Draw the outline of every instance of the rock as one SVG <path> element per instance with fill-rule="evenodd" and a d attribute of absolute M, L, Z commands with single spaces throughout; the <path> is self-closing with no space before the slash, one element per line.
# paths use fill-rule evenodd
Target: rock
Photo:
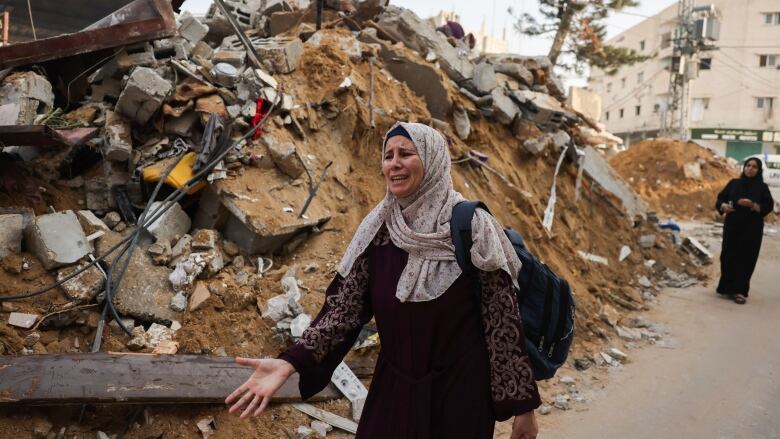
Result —
<path fill-rule="evenodd" d="M 653 287 L 653 285 L 651 281 L 645 276 L 644 275 L 639 278 L 638 282 L 640 285 L 641 286 L 645 288 L 649 288 Z"/>
<path fill-rule="evenodd" d="M 198 276 L 200 278 L 208 278 L 216 275 L 225 267 L 225 261 L 223 253 L 219 248 L 215 248 L 206 252 L 200 253 L 207 264 Z"/>
<path fill-rule="evenodd" d="M 126 346 L 132 351 L 139 351 L 145 348 L 147 340 L 146 332 L 145 332 L 143 327 L 139 326 L 132 329 L 132 335 L 131 339 L 127 342 Z"/>
<path fill-rule="evenodd" d="M 498 84 L 493 66 L 484 62 L 475 66 L 472 81 L 475 91 L 480 97 L 491 93 L 492 90 L 498 86 Z"/>
<path fill-rule="evenodd" d="M 627 355 L 618 349 L 616 348 L 610 348 L 609 351 L 609 355 L 614 358 L 621 362 L 625 362 L 626 359 L 627 361 Z"/>
<path fill-rule="evenodd" d="M 24 230 L 24 216 L 20 214 L 10 214 L 6 215 L 0 215 L 0 259 L 11 254 L 17 254 L 21 253 L 21 247 Z"/>
<path fill-rule="evenodd" d="M 175 265 L 177 263 L 181 261 L 181 259 L 186 258 L 190 255 L 193 238 L 188 234 L 184 234 L 177 242 L 172 249 L 171 256 L 171 263 Z"/>
<path fill-rule="evenodd" d="M 571 139 L 570 135 L 566 132 L 562 130 L 558 130 L 552 137 L 552 142 L 559 151 L 570 144 Z"/>
<path fill-rule="evenodd" d="M 129 121 L 119 114 L 111 111 L 107 111 L 104 129 L 106 134 L 106 140 L 103 144 L 103 156 L 108 160 L 121 162 L 125 162 L 131 158 L 133 150 L 131 129 Z"/>
<path fill-rule="evenodd" d="M 621 262 L 627 258 L 631 253 L 631 248 L 625 245 L 621 247 L 621 248 L 618 260 Z"/>
<path fill-rule="evenodd" d="M 182 291 L 178 291 L 171 299 L 170 308 L 177 312 L 182 312 L 186 309 L 187 305 L 187 298 Z"/>
<path fill-rule="evenodd" d="M 207 264 L 203 253 L 192 253 L 185 259 L 183 259 L 176 263 L 175 269 L 170 274 L 168 278 L 172 286 L 175 291 L 183 291 L 187 290 L 197 276 L 199 276 Z"/>
<path fill-rule="evenodd" d="M 146 67 L 137 67 L 132 72 L 117 102 L 116 111 L 126 116 L 139 125 L 143 125 L 147 123 L 162 104 L 163 100 L 171 89 L 173 84 L 163 78 L 155 71 Z"/>
<path fill-rule="evenodd" d="M 305 273 L 312 273 L 318 270 L 318 265 L 315 263 L 311 263 L 304 266 L 303 271 Z"/>
<path fill-rule="evenodd" d="M 303 439 L 308 437 L 312 435 L 314 432 L 312 429 L 306 426 L 300 425 L 302 426 L 299 426 L 296 432 L 299 438 Z"/>
<path fill-rule="evenodd" d="M 453 120 L 456 132 L 459 138 L 463 140 L 467 139 L 470 133 L 471 128 L 470 123 L 467 112 L 465 110 L 462 106 L 459 105 L 454 108 L 453 113 Z"/>
<path fill-rule="evenodd" d="M 191 246 L 192 250 L 202 251 L 203 250 L 212 250 L 217 248 L 217 243 L 220 239 L 219 233 L 215 230 L 211 229 L 199 229 L 193 236 L 192 242 Z"/>
<path fill-rule="evenodd" d="M 170 242 L 175 236 L 181 236 L 187 233 L 191 226 L 191 220 L 178 203 L 173 203 L 170 207 L 149 226 L 148 225 L 147 230 L 157 241 Z M 150 216 L 154 214 L 158 209 L 162 209 L 166 202 L 158 201 L 153 203 L 150 208 Z"/>
<path fill-rule="evenodd" d="M 619 313 L 612 306 L 608 304 L 604 304 L 599 312 L 599 316 L 602 320 L 607 323 L 611 326 L 616 326 L 619 319 Z"/>
<path fill-rule="evenodd" d="M 315 433 L 321 437 L 326 437 L 328 432 L 332 431 L 333 427 L 329 424 L 318 420 L 311 421 L 311 428 Z"/>
<path fill-rule="evenodd" d="M 174 320 L 171 325 L 170 328 L 171 330 L 175 332 L 182 328 L 182 326 L 180 322 Z"/>
<path fill-rule="evenodd" d="M 96 439 L 110 439 L 109 437 L 105 432 L 101 431 L 97 431 L 96 435 Z"/>
<path fill-rule="evenodd" d="M 154 348 L 158 346 L 162 341 L 171 341 L 173 337 L 173 331 L 169 328 L 165 326 L 156 323 L 152 323 L 152 324 L 146 332 L 147 339 L 146 342 L 146 347 L 150 348 Z"/>
<path fill-rule="evenodd" d="M 275 142 L 266 142 L 270 156 L 278 168 L 283 172 L 292 178 L 295 179 L 302 175 L 304 168 L 296 154 L 296 148 L 294 144 L 290 143 L 284 143 L 280 144 L 274 141 Z"/>
<path fill-rule="evenodd" d="M 49 434 L 53 427 L 53 424 L 46 419 L 45 418 L 36 418 L 33 424 L 33 436 L 40 439 L 47 438 Z"/>
<path fill-rule="evenodd" d="M 649 234 L 647 235 L 643 235 L 639 237 L 638 242 L 641 248 L 645 249 L 649 249 L 655 246 L 656 240 L 656 235 L 654 234 Z"/>
<path fill-rule="evenodd" d="M 101 220 L 90 210 L 82 210 L 76 212 L 79 222 L 85 234 L 88 236 L 100 231 L 107 232 L 111 229 Z"/>
<path fill-rule="evenodd" d="M 498 121 L 503 124 L 510 124 L 518 113 L 518 109 L 514 102 L 510 98 L 506 96 L 503 89 L 495 87 L 490 94 L 493 100 L 492 105 L 493 115 L 496 119 Z"/>
<path fill-rule="evenodd" d="M 113 211 L 108 213 L 104 216 L 103 221 L 108 228 L 112 229 L 121 222 L 121 218 L 118 212 Z"/>
<path fill-rule="evenodd" d="M 589 369 L 593 361 L 585 357 L 579 357 L 581 358 L 576 358 L 574 361 L 574 365 L 577 370 L 582 371 Z"/>
<path fill-rule="evenodd" d="M 155 354 L 173 355 L 178 352 L 179 344 L 178 342 L 171 340 L 163 340 L 153 349 L 152 353 Z"/>
<path fill-rule="evenodd" d="M 538 412 L 539 410 L 540 415 L 549 415 L 552 411 L 552 407 L 546 404 L 542 404 L 539 408 Z"/>
<path fill-rule="evenodd" d="M 553 401 L 553 405 L 554 407 L 564 411 L 569 409 L 569 403 L 570 397 L 567 395 L 556 395 Z"/>
<path fill-rule="evenodd" d="M 528 90 L 515 90 L 510 93 L 513 100 L 519 104 L 523 109 L 523 115 L 541 128 L 546 131 L 552 131 L 558 129 L 566 119 L 576 119 L 576 115 L 572 114 L 563 107 L 559 101 L 547 94 Z"/>
<path fill-rule="evenodd" d="M 148 249 L 148 253 L 151 255 L 153 263 L 156 265 L 167 265 L 171 260 L 172 254 L 172 250 L 170 244 L 166 241 L 162 241 L 151 245 Z"/>
<path fill-rule="evenodd" d="M 641 332 L 636 329 L 623 327 L 618 325 L 619 326 L 615 326 L 616 331 L 619 337 L 626 340 L 630 341 L 634 341 L 641 340 Z"/>
<path fill-rule="evenodd" d="M 134 319 L 130 318 L 122 318 L 121 320 L 123 324 L 126 328 L 132 332 L 135 328 L 135 323 Z M 108 325 L 117 331 L 121 331 L 121 329 L 118 324 L 116 320 L 112 319 Z"/>
<path fill-rule="evenodd" d="M 296 338 L 301 337 L 304 331 L 311 325 L 312 319 L 308 314 L 303 313 L 294 318 L 290 324 L 290 331 L 292 336 Z"/>
<path fill-rule="evenodd" d="M 199 420 L 196 424 L 204 439 L 209 439 L 213 435 L 216 429 L 216 425 L 213 417 L 212 416 Z"/>
<path fill-rule="evenodd" d="M 26 335 L 24 339 L 23 340 L 23 345 L 28 348 L 32 348 L 35 344 L 39 342 L 41 338 L 41 335 L 37 332 L 33 332 L 27 335 Z"/>
<path fill-rule="evenodd" d="M 223 251 L 229 256 L 231 257 L 235 257 L 239 255 L 240 251 L 239 247 L 236 243 L 231 241 L 225 240 L 222 244 Z"/>
<path fill-rule="evenodd" d="M 103 290 L 105 282 L 105 277 L 98 267 L 94 265 L 85 271 L 73 278 L 65 282 L 60 286 L 63 290 L 69 299 L 79 304 L 90 303 Z M 57 273 L 57 282 L 61 281 L 68 276 L 77 271 L 87 266 L 89 262 L 83 262 L 75 266 L 67 267 L 60 269 Z"/>
<path fill-rule="evenodd" d="M 259 58 L 269 63 L 277 73 L 287 74 L 292 72 L 297 69 L 304 47 L 302 42 L 299 38 L 279 37 L 263 39 L 262 38 L 252 39 L 252 44 L 255 48 Z"/>
<path fill-rule="evenodd" d="M 525 140 L 522 144 L 523 148 L 528 152 L 534 155 L 537 155 L 543 152 L 552 142 L 552 137 L 550 134 L 546 134 L 540 137 Z"/>
<path fill-rule="evenodd" d="M 602 361 L 607 365 L 612 365 L 616 363 L 614 359 L 609 355 L 607 353 L 601 352 L 599 354 Z"/>
<path fill-rule="evenodd" d="M 203 38 L 207 35 L 209 29 L 208 25 L 202 23 L 196 18 L 191 15 L 188 11 L 185 11 L 180 14 L 179 19 L 178 35 L 194 45 L 199 44 Z"/>
<path fill-rule="evenodd" d="M 196 283 L 190 298 L 190 305 L 189 309 L 191 312 L 200 309 L 205 302 L 210 298 L 211 294 L 205 282 L 200 281 Z"/>
<path fill-rule="evenodd" d="M 627 326 L 633 328 L 647 328 L 651 326 L 651 323 L 647 321 L 647 320 L 640 316 L 636 316 L 638 317 L 632 317 L 628 319 Z"/>
<path fill-rule="evenodd" d="M 532 72 L 520 64 L 512 63 L 500 63 L 493 66 L 495 72 L 504 74 L 513 78 L 528 86 L 533 86 L 534 81 Z"/>
<path fill-rule="evenodd" d="M 88 242 L 75 213 L 69 210 L 67 211 L 37 216 L 25 230 L 25 240 L 29 251 L 35 255 L 47 270 L 74 263 L 89 253 L 93 251 L 92 244 Z"/>
<path fill-rule="evenodd" d="M 571 385 L 575 384 L 575 379 L 572 377 L 568 376 L 564 376 L 560 378 L 559 382 L 566 385 Z"/>
<path fill-rule="evenodd" d="M 698 162 L 691 162 L 683 165 L 683 171 L 685 178 L 698 180 L 702 180 L 702 175 L 701 164 Z"/>

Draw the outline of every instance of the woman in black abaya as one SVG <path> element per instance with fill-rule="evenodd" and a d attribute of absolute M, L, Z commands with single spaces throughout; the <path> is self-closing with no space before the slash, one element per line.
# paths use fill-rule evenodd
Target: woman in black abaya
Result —
<path fill-rule="evenodd" d="M 718 195 L 716 209 L 722 214 L 726 215 L 723 233 L 723 241 L 720 259 L 721 265 L 721 277 L 717 290 L 718 294 L 731 296 L 736 303 L 744 304 L 747 298 L 751 279 L 759 254 L 763 233 L 763 218 L 773 210 L 774 202 L 768 187 L 763 181 L 762 162 L 756 158 L 749 158 L 744 163 L 740 178 L 732 179 Z"/>

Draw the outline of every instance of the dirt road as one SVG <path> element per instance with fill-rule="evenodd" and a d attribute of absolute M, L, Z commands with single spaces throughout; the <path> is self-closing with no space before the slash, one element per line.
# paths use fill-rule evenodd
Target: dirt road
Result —
<path fill-rule="evenodd" d="M 747 305 L 740 306 L 713 294 L 716 277 L 705 286 L 665 291 L 659 296 L 662 304 L 646 315 L 650 320 L 669 324 L 671 331 L 665 347 L 655 346 L 630 352 L 631 363 L 615 372 L 603 390 L 594 393 L 585 410 L 553 414 L 543 419 L 540 439 L 579 438 L 780 438 L 780 236 L 766 236 Z"/>

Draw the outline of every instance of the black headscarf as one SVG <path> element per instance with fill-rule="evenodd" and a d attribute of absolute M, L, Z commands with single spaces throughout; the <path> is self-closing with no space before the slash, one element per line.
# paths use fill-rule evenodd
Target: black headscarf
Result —
<path fill-rule="evenodd" d="M 761 202 L 762 189 L 764 184 L 763 179 L 763 164 L 758 158 L 752 157 L 745 160 L 743 164 L 743 169 L 737 185 L 737 199 L 742 198 L 747 198 L 755 202 Z M 748 177 L 745 173 L 745 167 L 750 161 L 754 161 L 759 169 L 755 177 Z"/>

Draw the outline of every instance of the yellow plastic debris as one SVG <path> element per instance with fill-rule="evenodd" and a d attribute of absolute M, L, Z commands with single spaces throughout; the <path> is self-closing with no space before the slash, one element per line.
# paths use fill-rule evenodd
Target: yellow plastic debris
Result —
<path fill-rule="evenodd" d="M 183 186 L 189 180 L 193 177 L 194 173 L 192 167 L 195 163 L 199 154 L 195 152 L 188 152 L 183 157 L 179 163 L 171 171 L 165 181 L 165 183 L 172 187 L 177 189 Z M 159 181 L 163 174 L 170 164 L 172 160 L 163 160 L 145 168 L 142 175 L 145 182 L 153 183 Z M 204 181 L 200 181 L 193 186 L 187 193 L 193 194 L 203 189 L 208 184 Z"/>

